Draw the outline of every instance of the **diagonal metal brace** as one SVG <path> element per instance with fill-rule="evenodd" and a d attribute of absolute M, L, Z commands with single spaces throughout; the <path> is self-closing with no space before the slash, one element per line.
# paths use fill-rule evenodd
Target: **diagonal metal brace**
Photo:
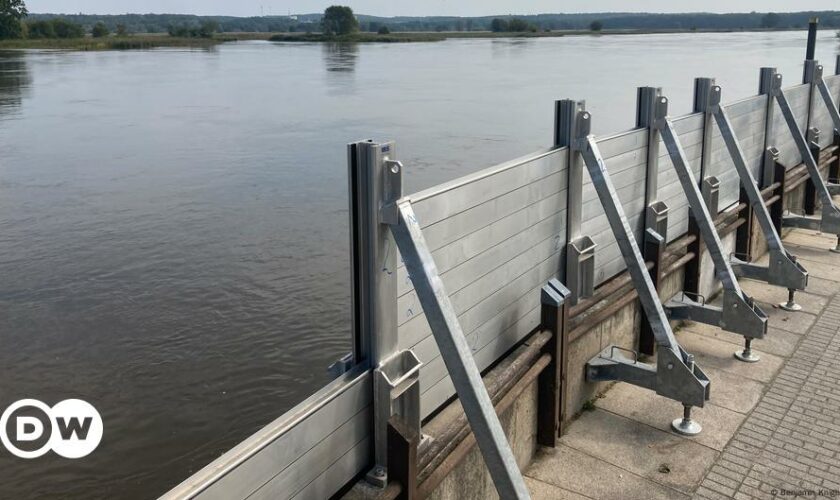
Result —
<path fill-rule="evenodd" d="M 721 86 L 712 86 L 708 101 L 710 112 L 714 117 L 730 156 L 734 164 L 755 216 L 763 233 L 769 253 L 769 266 L 761 266 L 734 258 L 731 264 L 736 275 L 762 281 L 793 290 L 805 290 L 808 280 L 808 272 L 797 262 L 796 257 L 787 252 L 774 225 L 757 184 L 745 161 L 745 157 L 726 111 L 721 104 Z"/>
<path fill-rule="evenodd" d="M 819 230 L 825 233 L 840 235 L 840 209 L 833 203 L 832 196 L 826 183 L 820 174 L 818 165 L 808 146 L 808 142 L 797 124 L 795 117 L 782 89 L 782 74 L 775 73 L 770 92 L 771 97 L 775 99 L 781 111 L 793 139 L 806 166 L 811 181 L 822 204 L 821 216 L 819 220 Z M 823 91 L 828 90 L 822 77 L 822 67 L 818 65 L 814 77 L 824 101 L 829 108 L 833 121 L 837 116 L 837 112 L 830 94 L 826 95 Z M 805 221 L 798 223 L 792 221 L 793 216 L 785 219 L 786 225 L 790 221 L 798 227 L 812 227 L 816 225 Z M 835 127 L 839 123 L 835 121 Z"/>
<path fill-rule="evenodd" d="M 687 319 L 713 325 L 748 338 L 763 338 L 767 330 L 767 315 L 741 290 L 729 260 L 725 257 L 722 244 L 700 190 L 673 125 L 668 116 L 668 101 L 666 97 L 660 97 L 657 105 L 655 126 L 659 129 L 680 182 L 688 200 L 694 218 L 714 264 L 715 270 L 723 288 L 723 308 L 717 308 L 686 299 L 670 301 L 666 306 L 671 319 Z"/>
<path fill-rule="evenodd" d="M 694 363 L 693 356 L 685 352 L 677 342 L 626 217 L 622 206 L 594 137 L 589 133 L 591 128 L 591 115 L 583 110 L 579 115 L 581 126 L 572 147 L 581 154 L 621 252 L 656 342 L 659 347 L 656 366 L 631 360 L 621 354 L 621 349 L 615 346 L 608 347 L 600 354 L 587 363 L 586 373 L 588 381 L 620 380 L 653 390 L 659 394 L 683 403 L 686 408 L 697 406 L 701 407 L 708 398 L 710 384 L 707 376 Z"/>
<path fill-rule="evenodd" d="M 445 290 L 434 261 L 409 200 L 403 199 L 398 202 L 397 221 L 390 227 L 439 349 L 480 449 L 500 497 L 514 499 L 529 499 L 530 497 L 523 478 L 487 391 L 453 307 Z"/>
<path fill-rule="evenodd" d="M 823 77 L 823 65 L 817 65 L 813 76 L 816 87 L 819 92 L 831 118 L 834 126 L 835 132 L 840 134 L 840 112 Z M 840 194 L 840 184 L 826 181 L 826 186 L 830 194 L 835 195 Z"/>

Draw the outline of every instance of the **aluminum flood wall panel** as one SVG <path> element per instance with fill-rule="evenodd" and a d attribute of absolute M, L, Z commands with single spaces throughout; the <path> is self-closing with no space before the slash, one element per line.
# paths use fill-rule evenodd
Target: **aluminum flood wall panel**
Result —
<path fill-rule="evenodd" d="M 637 241 L 643 234 L 648 132 L 646 129 L 637 129 L 601 139 L 597 142 L 606 166 Z M 596 286 L 625 269 L 625 264 L 589 174 L 585 170 L 582 197 L 582 234 L 590 236 L 597 245 L 595 252 L 595 270 L 594 281 Z"/>
<path fill-rule="evenodd" d="M 779 162 L 787 167 L 795 166 L 801 163 L 801 158 L 788 127 L 777 104 L 774 104 L 773 123 L 774 138 L 768 145 L 780 149 Z M 798 123 L 800 130 L 805 133 L 807 125 L 808 112 L 810 95 L 810 85 L 802 84 L 784 89 L 784 93 Z"/>
<path fill-rule="evenodd" d="M 421 227 L 479 368 L 484 370 L 540 324 L 539 290 L 548 279 L 562 276 L 566 239 L 566 195 L 568 150 L 564 148 L 544 151 L 493 167 L 443 185 L 409 196 Z M 397 271 L 398 287 L 398 332 L 400 349 L 412 348 L 423 364 L 420 375 L 422 413 L 424 418 L 455 393 L 413 287 L 403 265 L 399 264 Z"/>
<path fill-rule="evenodd" d="M 667 242 L 674 241 L 687 232 L 688 228 L 688 201 L 680 183 L 664 142 L 660 140 L 658 165 L 659 170 L 658 191 L 658 200 L 666 203 L 669 208 Z M 703 145 L 703 135 L 704 115 L 699 113 L 695 113 L 675 118 L 672 120 L 680 141 L 683 147 L 689 164 L 696 178 L 699 178 Z"/>
<path fill-rule="evenodd" d="M 329 498 L 371 464 L 370 428 L 372 419 L 372 372 L 362 366 L 357 366 L 208 465 L 162 497 L 166 500 L 196 498 L 204 500 L 254 499 Z"/>
<path fill-rule="evenodd" d="M 819 92 L 815 91 L 812 98 L 812 106 L 811 127 L 817 127 L 820 131 L 819 145 L 822 149 L 832 144 L 834 140 L 834 125 L 827 108 Z M 840 76 L 836 75 L 832 75 L 824 78 L 834 100 L 836 105 L 840 100 Z"/>
<path fill-rule="evenodd" d="M 758 95 L 736 102 L 725 107 L 744 155 L 747 166 L 756 180 L 760 183 L 760 179 L 764 145 L 767 96 Z M 723 211 L 738 202 L 740 193 L 740 179 L 730 155 L 720 134 L 719 128 L 715 125 L 713 129 L 707 175 L 716 176 L 720 182 L 718 210 Z"/>

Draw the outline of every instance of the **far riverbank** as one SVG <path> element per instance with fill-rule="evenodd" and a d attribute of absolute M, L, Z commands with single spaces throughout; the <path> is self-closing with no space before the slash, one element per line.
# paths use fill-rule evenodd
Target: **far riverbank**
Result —
<path fill-rule="evenodd" d="M 708 30 L 690 29 L 669 29 L 653 30 L 617 29 L 600 31 L 580 30 L 565 30 L 522 32 L 498 32 L 482 31 L 460 32 L 396 32 L 388 34 L 358 33 L 350 35 L 334 36 L 317 33 L 266 33 L 246 32 L 218 34 L 210 38 L 192 37 L 174 37 L 164 33 L 141 34 L 125 36 L 111 36 L 95 38 L 89 36 L 75 39 L 21 39 L 0 41 L 0 50 L 29 49 L 52 49 L 90 51 L 113 50 L 133 50 L 172 47 L 177 48 L 208 48 L 221 43 L 250 40 L 265 40 L 278 42 L 378 43 L 433 42 L 456 38 L 545 38 L 550 37 L 667 34 L 756 32 L 785 31 L 802 31 L 798 29 L 773 30 L 769 29 L 712 29 Z"/>

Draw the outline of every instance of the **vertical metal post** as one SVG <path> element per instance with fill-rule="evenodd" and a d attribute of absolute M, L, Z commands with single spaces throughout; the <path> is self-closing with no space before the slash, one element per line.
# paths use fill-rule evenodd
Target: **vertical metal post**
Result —
<path fill-rule="evenodd" d="M 736 253 L 743 257 L 748 261 L 752 261 L 752 240 L 754 224 L 754 209 L 748 194 L 742 185 L 739 192 L 739 204 L 746 204 L 743 216 L 746 222 L 739 227 L 736 232 Z"/>
<path fill-rule="evenodd" d="M 840 183 L 840 148 L 839 150 L 837 160 L 833 162 L 830 168 L 829 177 L 830 182 L 836 183 Z M 835 129 L 834 134 L 834 143 L 839 149 L 840 147 L 840 130 Z M 840 55 L 836 56 L 835 71 L 834 75 L 840 75 Z M 838 107 L 838 112 L 840 112 L 840 107 Z"/>
<path fill-rule="evenodd" d="M 708 192 L 705 180 L 707 172 L 707 165 L 711 159 L 711 153 L 713 125 L 713 117 L 708 111 L 707 105 L 710 91 L 715 82 L 713 78 L 701 78 L 695 78 L 694 97 L 694 111 L 704 113 L 703 138 L 701 153 L 701 165 L 699 177 L 701 192 L 706 196 Z M 684 291 L 695 295 L 700 293 L 700 281 L 702 257 L 705 251 L 705 243 L 695 215 L 689 208 L 689 224 L 688 233 L 694 236 L 695 240 L 689 246 L 687 250 L 695 255 L 694 259 L 687 263 L 684 269 Z M 704 202 L 708 201 L 708 197 L 704 196 Z M 711 214 L 714 218 L 717 213 Z"/>
<path fill-rule="evenodd" d="M 351 236 L 353 303 L 354 357 L 356 364 L 368 359 L 374 368 L 397 351 L 397 338 L 396 297 L 397 291 L 396 276 L 393 272 L 398 264 L 393 237 L 387 226 L 380 224 L 379 213 L 385 187 L 383 173 L 386 161 L 396 157 L 396 145 L 392 142 L 378 144 L 368 141 L 348 145 L 350 189 Z"/>
<path fill-rule="evenodd" d="M 694 104 L 693 108 L 694 112 L 700 112 L 704 113 L 703 129 L 703 137 L 700 173 L 698 177 L 700 186 L 703 192 L 704 182 L 708 174 L 708 166 L 711 161 L 712 135 L 714 123 L 713 118 L 709 110 L 708 101 L 712 87 L 715 86 L 715 79 L 701 77 L 695 79 L 694 96 Z"/>
<path fill-rule="evenodd" d="M 807 43 L 806 52 L 806 60 L 813 60 L 815 56 L 815 50 L 819 18 L 813 16 L 809 22 Z"/>
<path fill-rule="evenodd" d="M 418 469 L 417 452 L 420 436 L 411 425 L 398 416 L 394 416 L 388 421 L 387 436 L 387 448 L 389 468 L 388 470 L 389 482 L 400 482 L 400 493 L 394 500 L 415 500 L 417 496 L 417 483 Z"/>
<path fill-rule="evenodd" d="M 811 59 L 804 61 L 803 80 L 803 84 L 809 84 L 809 88 L 808 107 L 806 113 L 806 131 L 811 131 L 811 120 L 813 113 L 814 103 L 815 99 L 821 98 L 818 94 L 817 87 L 818 82 L 822 80 L 821 70 L 818 61 Z"/>
<path fill-rule="evenodd" d="M 573 306 L 581 299 L 592 295 L 594 286 L 594 242 L 582 233 L 582 209 L 583 175 L 584 168 L 580 153 L 572 146 L 577 127 L 578 113 L 585 109 L 585 101 L 562 100 L 555 103 L 555 146 L 560 147 L 569 147 L 567 195 L 567 218 L 566 281 L 571 292 L 570 302 Z"/>
<path fill-rule="evenodd" d="M 767 102 L 764 141 L 764 148 L 765 154 L 763 158 L 762 170 L 761 187 L 765 188 L 777 181 L 774 178 L 778 153 L 774 148 L 774 121 L 776 105 L 772 94 L 776 71 L 776 68 L 770 67 L 764 67 L 760 69 L 759 88 L 759 94 L 767 96 Z M 771 152 L 771 148 L 775 153 Z"/>
<path fill-rule="evenodd" d="M 354 361 L 360 363 L 367 360 L 372 368 L 377 369 L 396 354 L 398 350 L 396 304 L 397 293 L 396 272 L 398 260 L 394 239 L 387 225 L 381 224 L 380 209 L 384 202 L 386 190 L 395 188 L 386 184 L 386 163 L 396 158 L 396 147 L 393 142 L 381 143 L 367 141 L 350 144 L 348 148 L 350 191 L 352 282 Z M 391 398 L 384 395 L 385 391 L 377 377 L 375 381 L 374 416 L 373 426 L 375 466 L 369 475 L 371 482 L 377 485 L 384 485 L 387 478 L 387 423 L 392 413 Z"/>
<path fill-rule="evenodd" d="M 662 276 L 662 260 L 667 239 L 668 209 L 664 202 L 658 201 L 659 147 L 661 138 L 658 129 L 654 128 L 655 111 L 658 99 L 661 95 L 661 88 L 653 87 L 638 87 L 637 92 L 637 112 L 636 127 L 649 129 L 648 141 L 645 201 L 645 229 L 643 247 L 643 254 L 645 261 L 654 263 L 649 273 L 654 287 L 658 292 Z M 639 342 L 639 352 L 652 356 L 655 352 L 656 342 L 649 319 L 643 314 Z"/>
<path fill-rule="evenodd" d="M 541 290 L 541 327 L 552 332 L 552 338 L 542 347 L 542 352 L 550 355 L 552 359 L 548 366 L 539 374 L 538 385 L 537 441 L 541 446 L 555 447 L 557 438 L 561 433 L 561 427 L 565 414 L 566 400 L 564 396 L 567 391 L 566 376 L 568 361 L 568 337 L 566 329 L 568 314 L 566 302 L 571 292 L 556 279 L 552 279 Z"/>
<path fill-rule="evenodd" d="M 786 208 L 786 196 L 785 191 L 787 184 L 787 167 L 778 162 L 778 150 L 772 149 L 765 154 L 765 162 L 772 162 L 775 170 L 774 176 L 779 185 L 776 189 L 774 195 L 778 196 L 778 200 L 770 207 L 770 216 L 776 231 L 780 236 L 782 233 L 784 213 Z M 775 152 L 775 155 L 768 154 L 772 151 Z"/>
<path fill-rule="evenodd" d="M 829 167 L 828 178 L 829 182 L 834 183 L 840 183 L 840 154 L 837 154 L 835 160 L 831 163 Z M 834 136 L 833 145 L 838 148 L 838 151 L 840 151 L 840 133 L 835 129 Z"/>
<path fill-rule="evenodd" d="M 803 201 L 803 212 L 807 215 L 813 215 L 816 213 L 818 201 L 816 189 L 814 183 L 809 180 L 809 181 L 805 183 L 805 191 Z M 806 137 L 811 155 L 818 161 L 819 161 L 821 149 L 819 145 L 819 132 L 816 128 L 811 128 L 806 135 Z"/>

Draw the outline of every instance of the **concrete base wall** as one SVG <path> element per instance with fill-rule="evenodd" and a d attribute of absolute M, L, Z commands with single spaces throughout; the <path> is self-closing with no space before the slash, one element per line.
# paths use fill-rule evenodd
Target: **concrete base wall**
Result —
<path fill-rule="evenodd" d="M 537 380 L 522 393 L 510 408 L 500 416 L 500 420 L 510 443 L 520 469 L 524 470 L 531 461 L 537 449 L 536 437 L 537 421 Z M 487 499 L 498 499 L 492 479 L 479 450 L 476 445 L 467 456 L 444 480 L 428 498 L 435 500 L 476 498 Z"/>

